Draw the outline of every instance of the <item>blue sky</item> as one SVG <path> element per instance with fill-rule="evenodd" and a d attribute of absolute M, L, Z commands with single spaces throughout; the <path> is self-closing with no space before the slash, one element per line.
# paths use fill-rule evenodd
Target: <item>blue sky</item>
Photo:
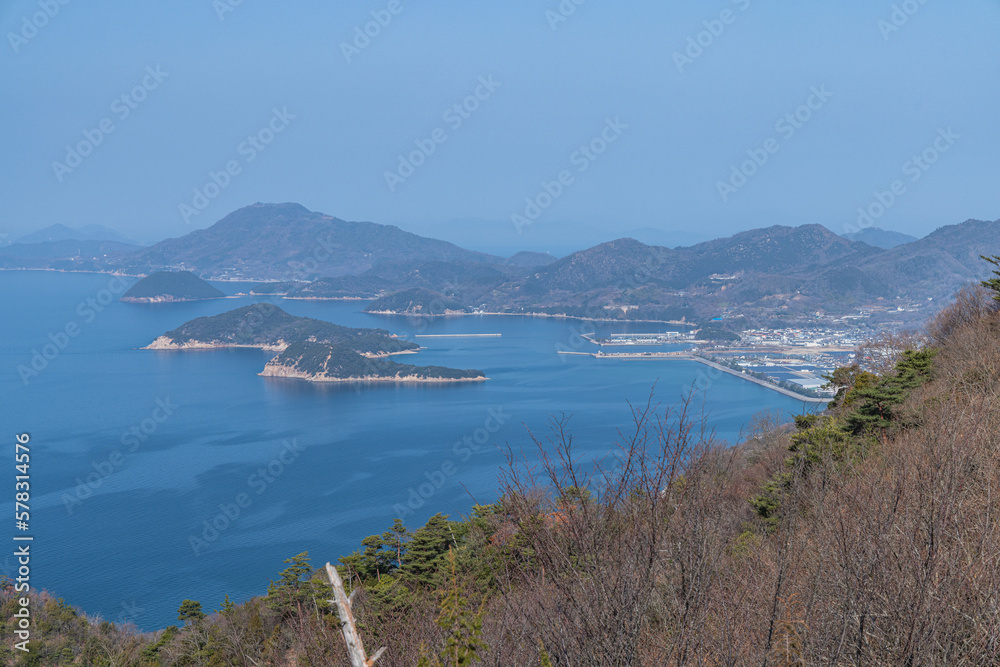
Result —
<path fill-rule="evenodd" d="M 396 0 L 276 3 L 259 0 L 192 0 L 176 3 L 9 0 L 0 4 L 0 72 L 5 130 L 0 137 L 5 202 L 0 231 L 11 238 L 50 224 L 105 224 L 144 242 L 184 234 L 249 203 L 293 201 L 342 218 L 386 223 L 481 248 L 561 250 L 642 230 L 672 246 L 774 224 L 820 223 L 841 234 L 859 219 L 858 207 L 874 213 L 874 225 L 921 236 L 944 224 L 1000 217 L 997 116 L 1000 100 L 1000 0 L 936 0 L 767 3 L 758 0 L 612 3 L 607 0 L 471 3 Z"/>

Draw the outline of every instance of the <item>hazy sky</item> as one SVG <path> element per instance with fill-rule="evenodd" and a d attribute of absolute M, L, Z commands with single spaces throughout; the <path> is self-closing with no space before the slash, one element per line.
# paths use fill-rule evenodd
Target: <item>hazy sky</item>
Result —
<path fill-rule="evenodd" d="M 472 3 L 395 0 L 266 2 L 262 0 L 186 0 L 179 2 L 7 0 L 0 4 L 4 133 L 0 137 L 4 207 L 0 230 L 11 238 L 50 224 L 105 224 L 142 241 L 182 235 L 249 203 L 291 201 L 346 219 L 389 223 L 475 245 L 533 246 L 559 236 L 610 239 L 637 228 L 661 229 L 666 237 L 691 241 L 773 224 L 820 223 L 839 233 L 858 220 L 858 207 L 872 210 L 874 224 L 920 236 L 944 224 L 999 217 L 1000 0 L 837 0 L 768 3 L 760 0 L 663 1 L 555 0 Z"/>

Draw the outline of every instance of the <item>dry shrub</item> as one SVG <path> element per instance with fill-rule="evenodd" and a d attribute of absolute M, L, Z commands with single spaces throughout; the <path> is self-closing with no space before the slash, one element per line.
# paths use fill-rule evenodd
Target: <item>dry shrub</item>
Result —
<path fill-rule="evenodd" d="M 937 346 L 943 346 L 948 342 L 953 332 L 966 325 L 977 322 L 996 312 L 1000 304 L 993 298 L 995 293 L 978 283 L 974 283 L 962 287 L 956 294 L 953 302 L 937 314 L 931 321 L 927 328 L 932 343 Z"/>

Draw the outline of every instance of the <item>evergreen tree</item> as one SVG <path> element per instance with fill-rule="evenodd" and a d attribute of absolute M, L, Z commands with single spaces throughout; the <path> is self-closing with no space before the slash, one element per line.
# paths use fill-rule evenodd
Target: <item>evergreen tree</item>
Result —
<path fill-rule="evenodd" d="M 403 572 L 408 580 L 414 583 L 427 586 L 433 586 L 437 579 L 436 575 L 442 567 L 445 555 L 451 546 L 457 546 L 457 537 L 454 531 L 453 522 L 448 521 L 446 516 L 439 513 L 430 518 L 425 526 L 415 531 L 407 550 L 407 560 L 404 564 Z"/>
<path fill-rule="evenodd" d="M 895 373 L 882 379 L 874 385 L 854 390 L 853 397 L 858 407 L 846 417 L 850 432 L 856 435 L 870 435 L 878 431 L 884 430 L 900 419 L 900 409 L 912 390 L 931 380 L 933 373 L 933 360 L 936 354 L 936 350 L 930 348 L 917 351 L 907 349 L 897 364 Z"/>
<path fill-rule="evenodd" d="M 995 300 L 1000 301 L 1000 256 L 982 256 L 981 254 L 980 258 L 998 267 L 998 270 L 993 270 L 994 277 L 986 280 L 982 282 L 982 285 L 995 292 L 994 297 Z"/>
<path fill-rule="evenodd" d="M 191 621 L 195 622 L 205 617 L 200 602 L 186 599 L 182 601 L 178 611 L 178 620 L 186 622 Z"/>
<path fill-rule="evenodd" d="M 322 609 L 328 609 L 333 595 L 330 585 L 321 578 L 312 578 L 313 569 L 307 552 L 303 552 L 284 561 L 290 566 L 281 572 L 278 580 L 269 582 L 267 598 L 268 606 L 286 617 L 306 609 L 311 609 L 315 605 Z"/>
<path fill-rule="evenodd" d="M 346 579 L 357 579 L 366 584 L 376 581 L 380 581 L 382 577 L 392 574 L 402 568 L 412 536 L 400 519 L 395 519 L 393 527 L 381 534 L 369 536 L 363 539 L 361 544 L 365 547 L 364 551 L 355 551 L 350 556 L 341 557 L 340 562 L 349 574 Z"/>
<path fill-rule="evenodd" d="M 418 667 L 466 667 L 479 661 L 479 652 L 488 648 L 482 637 L 483 618 L 485 613 L 482 607 L 474 614 L 468 610 L 468 602 L 459 583 L 454 552 L 449 548 L 447 558 L 450 567 L 451 581 L 450 585 L 443 595 L 440 607 L 441 611 L 436 623 L 446 632 L 445 645 L 437 656 L 431 659 L 422 648 Z"/>

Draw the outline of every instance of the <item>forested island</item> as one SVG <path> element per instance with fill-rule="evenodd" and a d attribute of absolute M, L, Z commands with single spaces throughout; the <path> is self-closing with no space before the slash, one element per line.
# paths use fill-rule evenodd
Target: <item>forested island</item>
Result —
<path fill-rule="evenodd" d="M 387 359 L 390 355 L 416 353 L 420 345 L 399 338 L 384 329 L 352 328 L 310 318 L 293 316 L 273 304 L 263 303 L 244 307 L 218 315 L 196 318 L 159 337 L 143 349 L 156 350 L 187 350 L 243 347 L 274 351 L 280 353 L 269 361 L 260 375 L 297 378 L 317 382 L 351 381 L 444 382 L 486 380 L 485 374 L 478 370 L 460 370 L 437 366 L 424 367 L 397 363 Z"/>
<path fill-rule="evenodd" d="M 179 302 L 222 298 L 226 296 L 223 292 L 204 280 L 189 271 L 159 271 L 139 280 L 119 300 L 123 302 L 133 303 Z"/>
<path fill-rule="evenodd" d="M 219 315 L 196 318 L 159 337 L 144 349 L 177 349 L 250 347 L 281 352 L 292 342 L 311 341 L 343 346 L 359 354 L 374 357 L 415 351 L 420 347 L 415 343 L 400 339 L 384 329 L 351 328 L 311 318 L 294 316 L 271 304 L 263 303 L 239 308 Z"/>
<path fill-rule="evenodd" d="M 282 352 L 268 362 L 261 374 L 263 376 L 297 378 L 317 382 L 378 381 L 405 382 L 447 382 L 480 381 L 487 379 L 481 370 L 460 370 L 437 366 L 417 366 L 399 363 L 386 359 L 374 359 L 363 356 L 343 346 L 312 342 L 297 342 L 291 344 Z"/>

